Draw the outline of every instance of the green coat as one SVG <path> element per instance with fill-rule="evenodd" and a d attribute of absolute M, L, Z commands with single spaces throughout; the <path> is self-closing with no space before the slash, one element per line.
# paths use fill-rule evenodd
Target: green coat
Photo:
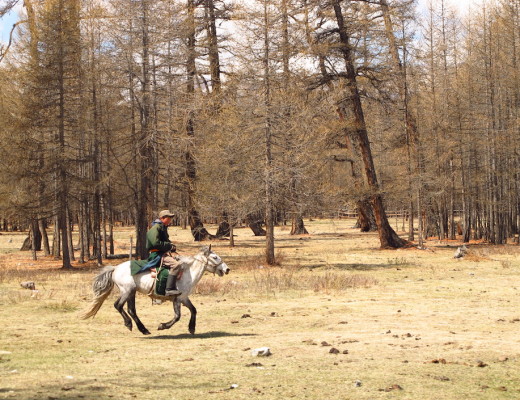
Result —
<path fill-rule="evenodd" d="M 148 261 L 154 260 L 158 256 L 163 254 L 168 251 L 172 250 L 175 251 L 175 247 L 171 242 L 168 235 L 167 228 L 164 224 L 160 223 L 155 223 L 148 231 L 146 237 L 147 237 L 146 246 L 147 250 L 149 251 L 153 249 L 158 250 L 149 254 Z"/>

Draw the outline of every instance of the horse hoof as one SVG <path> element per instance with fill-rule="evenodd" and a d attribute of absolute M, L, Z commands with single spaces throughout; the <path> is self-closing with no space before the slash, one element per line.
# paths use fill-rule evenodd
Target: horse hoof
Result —
<path fill-rule="evenodd" d="M 158 326 L 158 330 L 162 330 L 166 329 L 164 325 L 165 324 L 161 324 Z"/>
<path fill-rule="evenodd" d="M 152 335 L 150 334 L 152 333 L 147 330 L 141 333 L 144 335 Z"/>
<path fill-rule="evenodd" d="M 195 335 L 195 330 L 191 330 L 190 328 L 189 332 L 191 335 Z"/>
<path fill-rule="evenodd" d="M 132 327 L 133 329 L 132 325 L 125 325 L 130 331 L 132 331 Z"/>

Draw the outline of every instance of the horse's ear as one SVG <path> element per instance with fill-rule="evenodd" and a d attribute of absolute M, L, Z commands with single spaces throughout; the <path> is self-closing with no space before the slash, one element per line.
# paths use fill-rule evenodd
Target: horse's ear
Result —
<path fill-rule="evenodd" d="M 210 244 L 209 247 L 208 251 L 211 252 L 212 250 L 212 244 Z"/>
<path fill-rule="evenodd" d="M 205 246 L 202 248 L 202 252 L 203 251 L 205 256 L 209 256 L 209 255 L 211 252 L 211 245 L 209 246 Z"/>

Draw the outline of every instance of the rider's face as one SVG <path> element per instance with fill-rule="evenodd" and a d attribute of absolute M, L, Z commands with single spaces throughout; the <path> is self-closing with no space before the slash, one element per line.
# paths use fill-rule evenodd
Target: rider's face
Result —
<path fill-rule="evenodd" d="M 161 219 L 162 223 L 166 226 L 169 226 L 171 222 L 172 218 L 170 217 L 162 217 Z"/>

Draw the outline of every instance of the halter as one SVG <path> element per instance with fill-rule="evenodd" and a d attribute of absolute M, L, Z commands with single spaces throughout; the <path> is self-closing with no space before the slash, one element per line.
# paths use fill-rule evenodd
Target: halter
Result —
<path fill-rule="evenodd" d="M 223 262 L 221 259 L 220 263 L 216 264 L 214 267 L 214 271 L 208 271 L 211 272 L 214 274 L 216 273 L 217 268 L 223 264 Z M 210 256 L 206 256 L 206 261 L 204 267 L 204 271 L 208 267 L 210 258 L 208 257 Z M 193 259 L 198 261 L 201 262 L 205 262 L 199 258 L 198 259 L 196 254 L 194 257 L 193 255 Z"/>

